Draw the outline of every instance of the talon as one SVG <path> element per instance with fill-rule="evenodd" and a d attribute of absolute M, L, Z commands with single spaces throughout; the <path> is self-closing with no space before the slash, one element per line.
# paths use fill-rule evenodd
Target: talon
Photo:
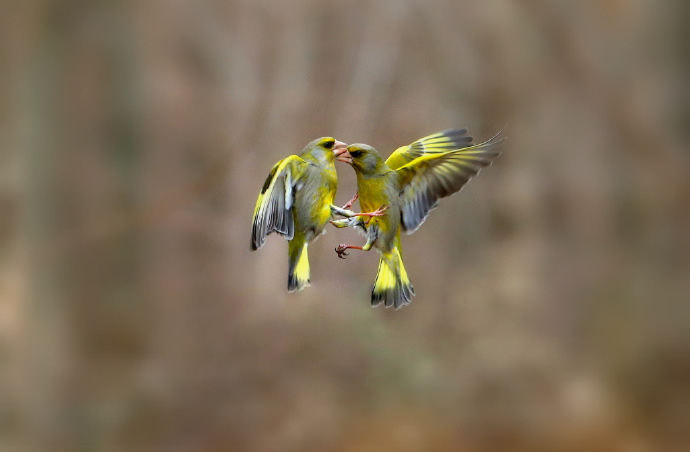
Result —
<path fill-rule="evenodd" d="M 367 222 L 365 224 L 369 223 L 373 217 L 377 217 L 384 216 L 386 211 L 390 208 L 389 207 L 384 205 L 380 207 L 375 211 L 368 214 L 369 218 Z"/>
<path fill-rule="evenodd" d="M 354 202 L 358 199 L 359 195 L 358 192 L 357 192 L 350 201 L 347 202 L 342 208 L 345 210 L 350 210 Z"/>
<path fill-rule="evenodd" d="M 347 246 L 348 245 L 342 244 L 335 248 L 336 253 L 337 253 L 339 258 L 344 259 L 346 258 L 343 256 L 348 256 L 349 254 L 345 252 L 347 250 Z"/>
<path fill-rule="evenodd" d="M 373 213 L 377 216 L 383 216 L 385 211 L 389 210 L 389 206 L 385 205 L 383 205 Z"/>

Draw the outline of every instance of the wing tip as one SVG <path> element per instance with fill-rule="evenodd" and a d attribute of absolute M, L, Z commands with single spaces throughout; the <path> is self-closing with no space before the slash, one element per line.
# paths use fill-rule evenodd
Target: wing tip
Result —
<path fill-rule="evenodd" d="M 507 129 L 507 126 L 505 126 L 502 128 L 493 136 L 479 145 L 487 145 L 494 146 L 499 144 L 506 140 L 508 138 L 506 134 L 505 133 Z"/>
<path fill-rule="evenodd" d="M 505 126 L 490 138 L 481 143 L 475 145 L 470 148 L 480 152 L 480 155 L 489 159 L 489 160 L 482 165 L 482 167 L 490 166 L 493 162 L 493 160 L 502 154 L 502 151 L 497 149 L 508 137 L 505 134 Z"/>
<path fill-rule="evenodd" d="M 263 243 L 258 233 L 257 226 L 256 218 L 255 218 L 252 225 L 252 234 L 250 242 L 250 251 L 255 251 L 259 249 L 263 244 Z"/>

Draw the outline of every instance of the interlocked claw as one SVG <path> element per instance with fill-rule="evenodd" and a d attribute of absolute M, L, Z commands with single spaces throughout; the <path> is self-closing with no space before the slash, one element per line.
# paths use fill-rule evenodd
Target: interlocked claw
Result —
<path fill-rule="evenodd" d="M 367 225 L 370 223 L 373 217 L 378 217 L 383 216 L 385 215 L 385 211 L 388 210 L 389 206 L 383 206 L 379 207 L 376 211 L 370 213 L 362 214 L 359 215 L 365 215 L 369 217 L 367 221 L 363 224 Z"/>
<path fill-rule="evenodd" d="M 339 246 L 335 248 L 336 253 L 337 253 L 339 258 L 343 259 L 347 258 L 344 256 L 348 256 L 349 254 L 345 252 L 348 248 L 348 245 L 344 244 L 340 244 Z"/>
<path fill-rule="evenodd" d="M 380 207 L 374 212 L 367 214 L 372 217 L 377 216 L 375 217 L 382 216 L 383 216 L 385 211 L 389 210 L 389 206 L 384 205 Z"/>
<path fill-rule="evenodd" d="M 350 210 L 354 202 L 358 199 L 359 195 L 358 192 L 357 192 L 350 201 L 347 202 L 342 208 L 342 209 L 346 210 Z"/>

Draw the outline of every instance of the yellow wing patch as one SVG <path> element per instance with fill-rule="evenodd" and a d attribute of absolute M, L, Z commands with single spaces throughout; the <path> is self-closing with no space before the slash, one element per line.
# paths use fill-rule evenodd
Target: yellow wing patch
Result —
<path fill-rule="evenodd" d="M 471 136 L 467 135 L 467 129 L 449 129 L 421 138 L 407 146 L 403 146 L 395 150 L 388 158 L 385 163 L 392 169 L 397 169 L 414 160 L 428 153 L 432 153 L 445 152 L 469 146 L 473 139 Z"/>

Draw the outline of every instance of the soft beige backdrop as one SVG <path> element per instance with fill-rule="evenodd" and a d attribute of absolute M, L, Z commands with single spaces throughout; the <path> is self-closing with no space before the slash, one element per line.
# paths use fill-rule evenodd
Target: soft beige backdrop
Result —
<path fill-rule="evenodd" d="M 0 19 L 2 100 L 0 114 L 0 447 L 4 451 L 544 451 L 656 451 L 687 447 L 690 398 L 690 204 L 688 4 L 685 0 L 484 1 L 252 1 L 246 0 L 162 1 L 24 0 L 5 5 Z M 507 125 L 504 154 L 458 195 L 444 201 L 415 235 L 403 239 L 407 269 L 418 293 L 411 306 L 396 312 L 368 306 L 378 257 L 354 252 L 343 262 L 332 252 L 337 243 L 362 241 L 353 231 L 331 230 L 310 248 L 313 286 L 299 294 L 286 294 L 286 242 L 275 236 L 258 253 L 249 253 L 251 211 L 269 167 L 319 135 L 372 144 L 384 154 L 425 134 L 462 125 L 481 141 Z M 340 164 L 339 204 L 355 192 L 354 172 Z"/>

